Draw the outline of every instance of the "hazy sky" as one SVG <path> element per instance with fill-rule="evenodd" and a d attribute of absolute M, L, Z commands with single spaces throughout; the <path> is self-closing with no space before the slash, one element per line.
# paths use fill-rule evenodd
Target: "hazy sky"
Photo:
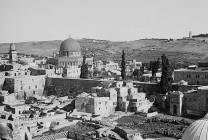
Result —
<path fill-rule="evenodd" d="M 177 38 L 187 36 L 190 30 L 193 34 L 204 33 L 208 33 L 208 0 L 0 0 L 0 42 L 12 42 L 10 41 L 19 42 L 26 41 L 66 39 L 69 35 L 76 39 L 83 38 L 92 38 L 114 40 L 133 40 L 143 38 Z"/>

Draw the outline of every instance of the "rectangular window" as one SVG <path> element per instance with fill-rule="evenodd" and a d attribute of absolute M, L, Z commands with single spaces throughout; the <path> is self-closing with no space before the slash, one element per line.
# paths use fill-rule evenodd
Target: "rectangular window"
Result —
<path fill-rule="evenodd" d="M 196 77 L 197 78 L 201 77 L 197 74 Z"/>

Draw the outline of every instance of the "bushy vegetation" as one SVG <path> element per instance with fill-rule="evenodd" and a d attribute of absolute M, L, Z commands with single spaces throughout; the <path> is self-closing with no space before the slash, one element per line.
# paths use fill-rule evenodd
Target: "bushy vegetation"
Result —
<path fill-rule="evenodd" d="M 152 72 L 152 77 L 155 77 L 157 72 L 158 72 L 158 70 L 160 67 L 160 60 L 158 57 L 158 60 L 154 61 L 150 61 L 149 68 L 149 70 L 153 71 Z"/>
<path fill-rule="evenodd" d="M 193 120 L 177 117 L 164 115 L 160 115 L 155 117 L 149 118 L 145 118 L 141 116 L 137 115 L 134 115 L 130 116 L 125 116 L 117 120 L 118 122 L 118 126 L 128 127 L 129 128 L 136 129 L 141 133 L 144 138 L 151 137 L 159 137 L 163 136 L 172 137 L 179 139 L 183 136 L 182 135 L 187 127 L 193 122 Z"/>

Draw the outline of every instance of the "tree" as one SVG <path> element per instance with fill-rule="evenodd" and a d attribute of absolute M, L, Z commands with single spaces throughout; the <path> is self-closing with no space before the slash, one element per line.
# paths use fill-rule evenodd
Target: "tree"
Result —
<path fill-rule="evenodd" d="M 101 75 L 101 71 L 100 71 L 96 69 L 94 69 L 93 73 L 93 77 L 96 77 Z"/>
<path fill-rule="evenodd" d="M 122 57 L 121 68 L 121 76 L 124 81 L 126 78 L 126 66 L 125 57 L 125 53 L 123 49 L 122 53 Z"/>
<path fill-rule="evenodd" d="M 137 80 L 141 79 L 141 77 L 144 73 L 144 67 L 143 66 L 139 68 L 141 69 L 135 69 L 133 72 L 133 77 L 137 79 Z"/>
<path fill-rule="evenodd" d="M 88 77 L 88 72 L 89 74 L 88 68 L 88 64 L 84 61 L 86 60 L 86 56 L 84 54 L 83 58 L 83 62 L 81 67 L 81 71 L 80 78 L 87 79 Z"/>
<path fill-rule="evenodd" d="M 27 96 L 25 90 L 24 92 L 24 95 L 23 96 L 25 101 L 27 98 Z"/>
<path fill-rule="evenodd" d="M 152 72 L 152 77 L 156 77 L 156 73 L 157 73 L 160 66 L 160 60 L 158 57 L 158 60 L 154 61 L 150 61 L 150 69 Z"/>
<path fill-rule="evenodd" d="M 161 57 L 162 63 L 162 74 L 160 83 L 161 91 L 164 95 L 165 94 L 170 91 L 172 90 L 172 86 L 173 78 L 172 79 L 173 68 L 171 64 L 170 64 L 168 59 L 165 55 L 164 53 Z"/>

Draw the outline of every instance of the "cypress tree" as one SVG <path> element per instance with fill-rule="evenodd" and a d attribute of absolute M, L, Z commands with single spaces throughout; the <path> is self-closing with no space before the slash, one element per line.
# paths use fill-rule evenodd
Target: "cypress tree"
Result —
<path fill-rule="evenodd" d="M 87 79 L 88 77 L 88 64 L 84 61 L 86 60 L 86 56 L 84 54 L 83 58 L 83 62 L 81 67 L 81 71 L 80 78 Z"/>
<path fill-rule="evenodd" d="M 125 57 L 125 53 L 123 49 L 122 53 L 122 57 L 121 68 L 121 76 L 124 81 L 126 78 L 126 66 Z"/>
<path fill-rule="evenodd" d="M 162 63 L 162 74 L 160 83 L 161 91 L 164 95 L 165 94 L 170 91 L 172 90 L 172 86 L 173 78 L 172 79 L 173 68 L 171 64 L 170 64 L 168 59 L 165 55 L 164 53 L 161 57 Z"/>

